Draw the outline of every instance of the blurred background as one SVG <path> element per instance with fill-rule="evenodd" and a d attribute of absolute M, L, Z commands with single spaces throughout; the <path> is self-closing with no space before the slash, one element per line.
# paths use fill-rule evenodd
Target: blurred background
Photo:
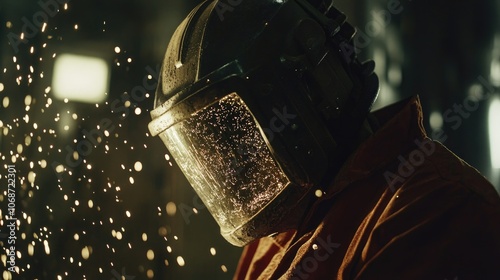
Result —
<path fill-rule="evenodd" d="M 0 170 L 0 255 L 1 279 L 231 279 L 242 249 L 231 246 L 220 236 L 218 227 L 189 185 L 159 139 L 150 137 L 147 129 L 160 63 L 174 29 L 199 1 L 191 0 L 138 1 L 94 0 L 0 0 Z M 500 30 L 499 22 L 500 2 L 491 0 L 480 1 L 338 0 L 336 4 L 358 29 L 358 53 L 362 59 L 375 58 L 381 83 L 381 91 L 375 109 L 413 95 L 419 95 L 423 103 L 426 127 L 430 135 L 441 141 L 459 156 L 475 167 L 499 189 L 500 183 Z M 7 165 L 13 165 L 16 171 L 15 214 L 17 221 L 16 259 L 19 275 L 8 273 L 8 213 Z"/>

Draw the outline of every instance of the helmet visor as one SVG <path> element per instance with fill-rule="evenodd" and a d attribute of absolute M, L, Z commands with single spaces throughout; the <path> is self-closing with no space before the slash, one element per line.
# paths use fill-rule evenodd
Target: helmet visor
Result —
<path fill-rule="evenodd" d="M 288 178 L 276 161 L 273 156 L 264 133 L 258 122 L 247 106 L 237 93 L 233 92 L 197 111 L 181 121 L 171 126 L 159 135 L 192 186 L 220 226 L 222 232 L 231 232 L 245 224 L 284 190 L 290 182 Z"/>

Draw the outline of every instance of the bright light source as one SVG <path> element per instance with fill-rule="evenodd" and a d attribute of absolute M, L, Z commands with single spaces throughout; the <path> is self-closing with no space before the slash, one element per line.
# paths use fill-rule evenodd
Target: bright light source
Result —
<path fill-rule="evenodd" d="M 436 131 L 442 128 L 443 124 L 443 118 L 440 112 L 436 111 L 433 111 L 430 115 L 429 122 L 432 129 L 432 130 Z"/>
<path fill-rule="evenodd" d="M 490 105 L 489 112 L 489 130 L 490 146 L 492 166 L 494 168 L 500 168 L 500 98 L 496 97 L 498 98 L 493 99 Z"/>
<path fill-rule="evenodd" d="M 498 86 L 500 85 L 500 60 L 498 57 L 497 59 L 493 59 L 491 62 L 490 69 L 490 79 L 493 85 Z"/>
<path fill-rule="evenodd" d="M 495 36 L 491 57 L 490 74 L 490 79 L 491 83 L 495 86 L 500 86 L 500 33 Z"/>
<path fill-rule="evenodd" d="M 72 101 L 77 101 L 91 103 L 100 103 L 106 99 L 105 93 L 108 89 L 109 79 L 109 68 L 105 60 L 95 57 L 67 54 L 62 54 L 57 56 L 54 66 L 54 70 L 52 84 L 54 96 L 59 99 L 63 100 L 66 98 Z"/>

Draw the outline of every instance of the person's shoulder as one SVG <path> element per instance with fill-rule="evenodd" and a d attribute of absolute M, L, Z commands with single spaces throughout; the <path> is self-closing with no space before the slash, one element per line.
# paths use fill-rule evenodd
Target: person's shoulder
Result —
<path fill-rule="evenodd" d="M 397 175 L 385 176 L 391 187 L 391 193 L 387 193 L 390 197 L 384 213 L 386 217 L 409 214 L 413 217 L 420 217 L 425 220 L 429 216 L 449 215 L 457 209 L 464 211 L 469 208 L 471 212 L 483 213 L 500 222 L 500 196 L 492 184 L 474 168 L 461 159 L 439 142 L 425 138 L 416 142 L 416 146 L 404 155 L 398 157 L 399 166 L 395 171 Z M 419 214 L 420 209 L 426 209 L 427 214 Z"/>
<path fill-rule="evenodd" d="M 434 183 L 436 187 L 448 188 L 451 192 L 477 197 L 478 201 L 488 204 L 495 204 L 500 208 L 500 198 L 499 194 L 493 185 L 476 169 L 460 158 L 441 143 L 433 140 L 434 149 L 433 153 L 428 156 L 427 164 L 423 166 L 422 175 L 428 173 L 429 177 L 434 179 Z"/>

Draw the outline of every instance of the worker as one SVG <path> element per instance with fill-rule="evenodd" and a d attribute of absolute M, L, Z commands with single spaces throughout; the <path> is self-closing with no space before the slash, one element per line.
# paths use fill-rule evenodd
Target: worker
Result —
<path fill-rule="evenodd" d="M 163 62 L 149 129 L 153 136 L 159 135 L 190 183 L 219 225 L 223 236 L 232 244 L 245 247 L 234 279 L 500 279 L 500 198 L 492 185 L 474 169 L 436 141 L 430 139 L 423 128 L 420 100 L 415 96 L 374 112 L 370 112 L 379 90 L 373 61 L 359 62 L 353 40 L 355 31 L 344 15 L 331 5 L 314 5 L 304 0 L 256 0 L 223 2 L 208 0 L 198 5 L 178 27 L 170 41 Z"/>

